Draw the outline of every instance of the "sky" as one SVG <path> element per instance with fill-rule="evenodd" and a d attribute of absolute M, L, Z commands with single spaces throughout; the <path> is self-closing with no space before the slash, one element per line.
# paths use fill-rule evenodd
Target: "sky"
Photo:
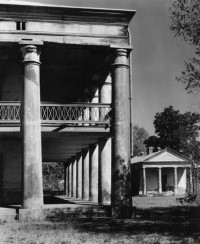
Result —
<path fill-rule="evenodd" d="M 181 112 L 192 111 L 198 112 L 200 101 L 198 95 L 187 94 L 182 84 L 177 82 L 175 77 L 180 76 L 181 72 L 184 68 L 184 61 L 186 61 L 194 55 L 194 48 L 177 37 L 175 38 L 173 33 L 169 29 L 170 23 L 169 12 L 170 0 L 29 0 L 29 2 L 46 3 L 51 4 L 71 6 L 127 9 L 136 10 L 136 14 L 132 20 L 129 27 L 132 34 L 132 41 L 133 49 L 132 53 L 133 65 L 132 69 L 133 85 L 133 123 L 146 129 L 151 136 L 155 133 L 153 123 L 155 113 L 163 111 L 165 107 L 172 106 Z M 6 1 L 13 2 L 18 0 L 8 0 Z"/>

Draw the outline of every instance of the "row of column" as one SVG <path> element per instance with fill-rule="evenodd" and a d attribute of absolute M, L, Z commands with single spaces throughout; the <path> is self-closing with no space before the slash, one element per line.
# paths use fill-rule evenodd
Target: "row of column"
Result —
<path fill-rule="evenodd" d="M 146 168 L 148 167 L 144 167 L 141 169 L 143 169 L 142 173 L 143 177 L 143 195 L 146 195 L 147 193 L 147 185 Z M 161 194 L 162 192 L 162 169 L 160 166 L 158 169 L 158 193 Z M 174 169 L 174 193 L 177 194 L 178 192 L 178 188 L 177 173 L 177 167 L 172 168 Z"/>
<path fill-rule="evenodd" d="M 22 207 L 30 209 L 39 208 L 43 207 L 42 167 L 41 136 L 40 103 L 40 53 L 37 46 L 33 45 L 22 46 L 24 69 L 24 85 L 22 107 L 22 118 L 23 146 L 23 181 L 23 192 Z M 111 129 L 113 138 L 112 155 L 111 179 L 112 183 L 111 196 L 111 201 L 113 212 L 113 216 L 117 218 L 122 217 L 126 212 L 127 218 L 132 205 L 131 199 L 130 170 L 130 124 L 129 83 L 129 77 L 128 54 L 126 49 L 113 49 L 114 61 L 112 67 L 113 86 L 112 105 L 112 110 L 113 108 Z M 103 182 L 103 179 L 107 164 L 101 167 L 101 176 L 100 178 Z M 94 188 L 94 184 L 91 176 L 89 183 L 89 178 L 82 183 L 88 186 L 90 183 Z M 87 170 L 88 172 L 88 163 L 82 164 L 84 175 Z M 82 156 L 84 161 L 88 161 L 89 154 Z M 89 188 L 84 187 L 83 196 L 86 195 Z M 74 169 L 73 178 L 76 178 L 76 172 Z M 100 154 L 102 158 L 106 156 Z M 91 175 L 93 175 L 94 171 L 91 171 Z M 73 185 L 74 189 L 79 189 Z M 72 177 L 70 173 L 68 177 Z M 69 184 L 69 188 L 73 186 Z"/>
<path fill-rule="evenodd" d="M 111 205 L 111 150 L 107 151 L 109 148 L 111 149 L 111 139 L 101 139 L 98 144 L 91 145 L 90 148 L 86 149 L 79 153 L 74 157 L 69 162 L 65 164 L 65 191 L 67 196 L 70 197 L 82 199 L 87 200 L 105 205 Z"/>

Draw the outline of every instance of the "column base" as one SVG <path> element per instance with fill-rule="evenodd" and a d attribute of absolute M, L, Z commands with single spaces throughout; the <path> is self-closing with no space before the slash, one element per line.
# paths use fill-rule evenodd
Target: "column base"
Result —
<path fill-rule="evenodd" d="M 112 207 L 112 217 L 116 219 L 132 219 L 136 218 L 136 207 L 130 206 L 125 206 L 121 207 Z"/>

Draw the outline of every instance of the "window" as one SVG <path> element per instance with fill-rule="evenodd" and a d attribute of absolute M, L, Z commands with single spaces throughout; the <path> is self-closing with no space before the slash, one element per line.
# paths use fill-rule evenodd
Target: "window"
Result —
<path fill-rule="evenodd" d="M 24 22 L 16 21 L 16 30 L 26 30 L 26 22 Z"/>

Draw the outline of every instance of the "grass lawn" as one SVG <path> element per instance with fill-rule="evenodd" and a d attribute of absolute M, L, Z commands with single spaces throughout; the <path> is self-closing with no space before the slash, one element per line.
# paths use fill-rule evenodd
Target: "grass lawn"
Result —
<path fill-rule="evenodd" d="M 148 244 L 165 244 L 178 243 L 189 244 L 191 243 L 200 244 L 200 208 L 194 205 L 181 205 L 175 201 L 175 198 L 171 197 L 140 197 L 136 198 L 133 198 L 134 205 L 137 206 L 137 215 L 136 219 L 132 220 L 94 219 L 69 219 L 64 222 L 33 222 L 23 223 L 18 221 L 2 222 L 0 224 L 0 244 L 9 244 L 13 243 L 26 244 L 52 244 L 95 243 L 113 243 Z"/>

